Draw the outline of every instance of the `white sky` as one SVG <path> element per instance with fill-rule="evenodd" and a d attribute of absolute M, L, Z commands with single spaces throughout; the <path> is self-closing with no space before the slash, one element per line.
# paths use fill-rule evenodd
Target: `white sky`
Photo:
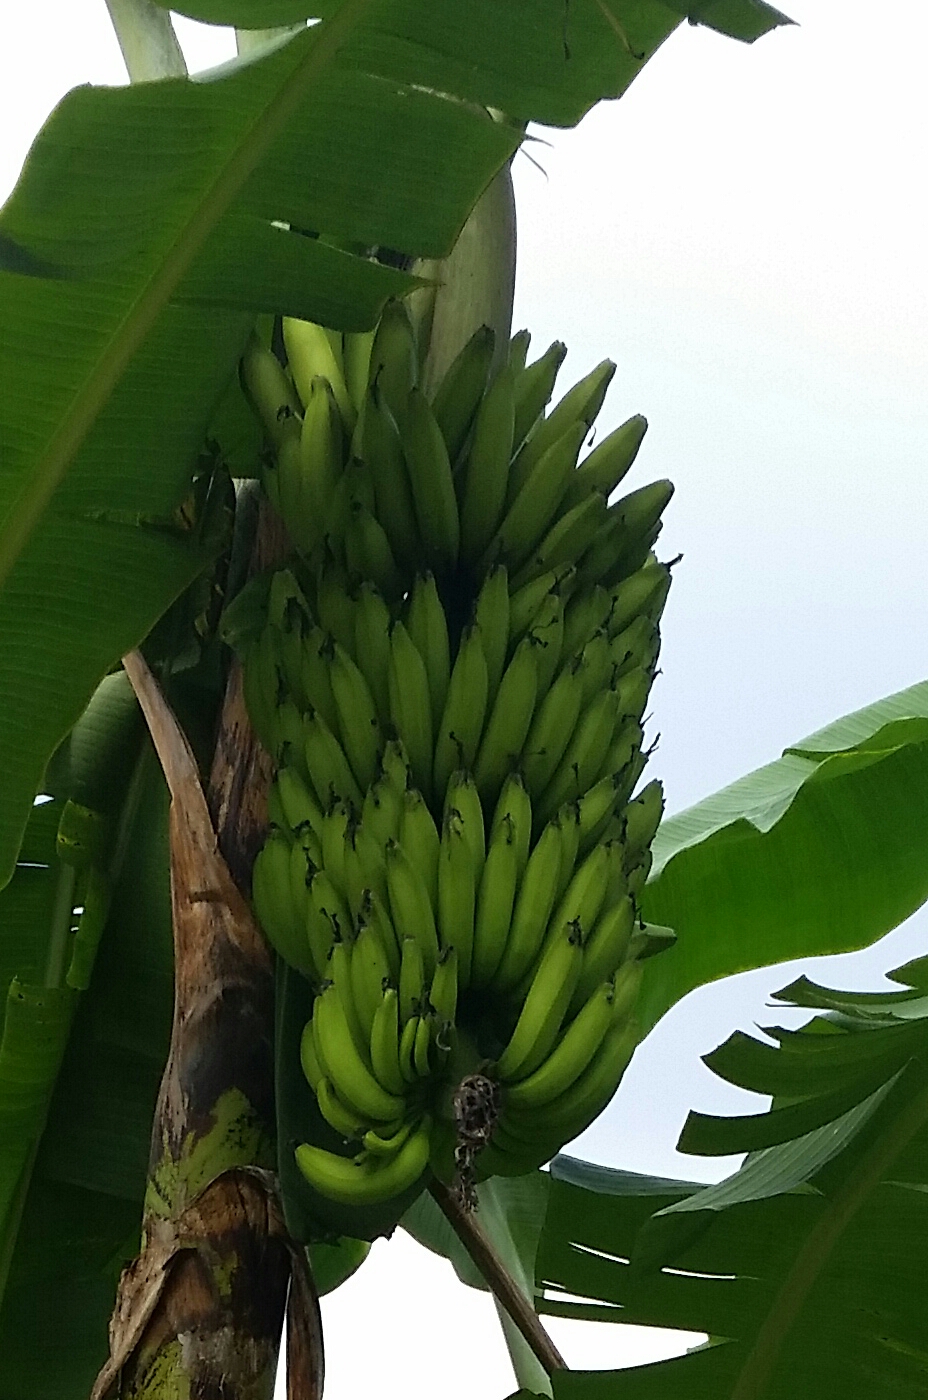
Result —
<path fill-rule="evenodd" d="M 665 556 L 684 552 L 669 605 L 652 728 L 663 736 L 654 768 L 664 779 L 672 812 L 776 756 L 783 747 L 822 723 L 928 675 L 925 464 L 928 459 L 928 265 L 926 259 L 924 52 L 928 51 L 928 14 L 920 0 L 884 0 L 878 18 L 865 0 L 783 0 L 802 27 L 778 32 L 750 48 L 683 26 L 620 103 L 599 108 L 574 132 L 541 133 L 552 145 L 531 147 L 546 176 L 521 156 L 516 163 L 520 250 L 516 324 L 530 327 L 538 350 L 556 337 L 569 345 L 564 386 L 608 354 L 620 367 L 601 419 L 603 431 L 639 410 L 652 425 L 632 484 L 667 475 L 678 485 L 663 542 Z M 325 1303 L 330 1400 L 360 1395 L 373 1376 L 386 1397 L 427 1385 L 448 1400 L 509 1394 L 514 1384 L 489 1301 L 457 1285 L 448 1267 L 401 1237 L 378 1245 L 355 1281 Z M 688 997 L 641 1049 L 614 1105 L 574 1149 L 598 1160 L 635 1169 L 707 1178 L 722 1171 L 717 1161 L 679 1158 L 672 1149 L 688 1108 L 736 1111 L 744 1101 L 709 1076 L 696 1059 L 739 1025 L 765 1019 L 764 1001 L 794 969 L 747 975 Z M 9 191 L 35 130 L 61 94 L 76 83 L 125 80 L 102 0 L 34 0 L 5 16 L 0 65 L 0 199 Z M 928 920 L 920 915 L 866 955 L 819 961 L 813 974 L 846 985 L 874 985 L 880 972 L 923 950 Z M 572 1366 L 612 1366 L 651 1356 L 623 1329 L 554 1321 L 550 1330 Z M 231 36 L 182 22 L 178 29 L 193 67 L 211 65 L 231 52 Z"/>

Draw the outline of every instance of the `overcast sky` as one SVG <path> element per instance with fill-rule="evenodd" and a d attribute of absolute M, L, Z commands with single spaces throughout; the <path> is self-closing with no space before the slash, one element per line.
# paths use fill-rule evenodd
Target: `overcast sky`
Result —
<path fill-rule="evenodd" d="M 920 0 L 885 0 L 878 15 L 862 0 L 782 0 L 801 27 L 779 31 L 749 48 L 684 25 L 619 103 L 600 106 L 574 132 L 537 132 L 544 141 L 514 163 L 520 224 L 516 325 L 530 327 L 538 350 L 556 337 L 568 343 L 564 388 L 607 354 L 620 366 L 600 421 L 604 431 L 639 410 L 652 424 L 631 485 L 668 475 L 678 486 L 661 546 L 666 557 L 684 553 L 669 603 L 652 730 L 662 735 L 653 770 L 665 780 L 669 810 L 677 811 L 764 762 L 826 721 L 928 676 L 925 465 L 928 460 L 928 266 L 926 262 L 924 54 L 928 51 L 928 13 Z M 358 1396 L 375 1375 L 384 1396 L 428 1388 L 448 1400 L 506 1395 L 514 1385 L 488 1300 L 456 1285 L 448 1269 L 399 1236 L 378 1246 L 356 1280 L 327 1302 L 328 1400 Z M 718 1174 L 718 1162 L 680 1158 L 672 1149 L 688 1108 L 737 1111 L 745 1101 L 710 1077 L 697 1060 L 735 1027 L 766 1018 L 765 996 L 795 975 L 785 966 L 702 990 L 672 1012 L 639 1053 L 614 1105 L 573 1150 L 616 1166 L 695 1177 Z M 75 83 L 125 80 L 102 0 L 33 0 L 5 16 L 0 65 L 0 199 L 11 187 L 33 134 L 60 95 Z M 814 975 L 844 985 L 876 985 L 881 972 L 923 951 L 928 921 L 920 915 L 868 953 L 816 963 Z M 557 1321 L 550 1328 L 572 1366 L 625 1365 L 646 1354 L 629 1330 Z M 181 22 L 178 27 L 192 67 L 212 65 L 232 52 L 231 35 Z"/>

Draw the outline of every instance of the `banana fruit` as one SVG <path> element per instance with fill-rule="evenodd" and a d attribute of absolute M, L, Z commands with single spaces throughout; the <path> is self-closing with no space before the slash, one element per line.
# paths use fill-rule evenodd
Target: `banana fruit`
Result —
<path fill-rule="evenodd" d="M 403 305 L 391 302 L 375 332 L 344 334 L 285 318 L 282 339 L 287 362 L 254 340 L 246 352 L 242 378 L 269 440 L 263 484 L 294 545 L 290 565 L 254 582 L 253 624 L 241 646 L 245 700 L 257 734 L 277 766 L 268 799 L 269 832 L 251 873 L 254 910 L 275 951 L 311 983 L 315 999 L 301 1048 L 303 1071 L 346 1156 L 309 1141 L 295 1149 L 298 1166 L 315 1190 L 337 1202 L 362 1206 L 407 1196 L 435 1170 L 450 1176 L 454 1141 L 461 1180 L 533 1170 L 584 1128 L 611 1098 L 638 1040 L 634 1014 L 643 960 L 670 944 L 672 931 L 642 925 L 638 904 L 664 802 L 659 781 L 635 791 L 647 760 L 641 728 L 657 663 L 670 571 L 652 552 L 673 487 L 662 480 L 611 500 L 635 460 L 648 425 L 633 417 L 584 455 L 584 445 L 616 368 L 605 360 L 548 410 L 565 349 L 559 342 L 529 364 L 527 332 L 496 353 L 487 327 L 473 334 L 430 400 L 418 383 L 424 348 Z M 468 1085 L 486 1112 L 482 1139 L 468 1147 L 450 1108 Z"/>

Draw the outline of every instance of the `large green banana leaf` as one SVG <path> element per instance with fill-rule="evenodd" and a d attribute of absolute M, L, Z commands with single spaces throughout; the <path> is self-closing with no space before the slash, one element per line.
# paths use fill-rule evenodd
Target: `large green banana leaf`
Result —
<path fill-rule="evenodd" d="M 770 1112 L 739 1119 L 691 1121 L 681 1142 L 717 1153 L 770 1143 L 750 1155 L 736 1175 L 715 1186 L 649 1179 L 559 1157 L 552 1165 L 549 1207 L 537 1255 L 541 1310 L 561 1315 L 705 1332 L 710 1343 L 675 1360 L 613 1372 L 566 1373 L 555 1380 L 555 1400 L 642 1400 L 678 1394 L 696 1400 L 785 1400 L 797 1394 L 828 1400 L 928 1396 L 928 1319 L 925 1312 L 924 1253 L 928 1216 L 928 971 L 924 961 L 894 974 L 915 989 L 877 994 L 833 994 L 802 981 L 779 995 L 785 1000 L 831 1008 L 799 1031 L 775 1031 L 776 1046 L 738 1034 L 708 1059 L 730 1081 L 775 1095 Z"/>
<path fill-rule="evenodd" d="M 672 949 L 647 963 L 644 996 L 645 1020 L 648 1027 L 692 988 L 740 971 L 793 958 L 846 951 L 871 944 L 922 905 L 928 894 L 928 684 L 923 682 L 847 716 L 787 749 L 782 757 L 662 824 L 654 846 L 654 871 L 642 899 L 647 920 L 675 928 L 679 939 Z"/>
<path fill-rule="evenodd" d="M 578 0 L 566 14 L 561 0 L 511 6 L 480 0 L 466 5 L 405 0 L 344 0 L 330 19 L 264 56 L 204 82 L 170 81 L 111 90 L 79 89 L 66 98 L 44 128 L 0 220 L 0 301 L 2 305 L 0 438 L 5 466 L 0 502 L 0 762 L 6 783 L 0 808 L 0 880 L 7 880 L 44 764 L 114 659 L 139 639 L 205 561 L 199 543 L 173 525 L 173 512 L 189 485 L 212 408 L 228 383 L 254 310 L 289 311 L 351 328 L 370 324 L 384 298 L 411 285 L 403 274 L 341 252 L 297 229 L 434 258 L 445 254 L 484 186 L 514 151 L 526 119 L 573 123 L 600 98 L 619 95 L 682 16 L 657 0 L 627 6 Z M 751 38 L 782 18 L 755 0 L 728 0 L 722 27 Z M 489 120 L 485 106 L 510 114 L 518 124 Z M 283 16 L 255 6 L 262 26 Z"/>

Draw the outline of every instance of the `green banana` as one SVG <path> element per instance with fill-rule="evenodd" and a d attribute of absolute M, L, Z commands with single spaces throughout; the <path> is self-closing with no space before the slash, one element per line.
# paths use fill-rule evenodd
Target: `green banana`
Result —
<path fill-rule="evenodd" d="M 242 361 L 242 377 L 246 391 L 257 411 L 268 438 L 276 450 L 290 431 L 286 420 L 298 420 L 301 413 L 301 406 L 290 379 L 275 355 L 253 334 L 246 348 Z"/>
<path fill-rule="evenodd" d="M 435 1018 L 426 1012 L 422 1012 L 417 1019 L 413 1051 L 413 1062 L 416 1075 L 420 1078 L 427 1078 L 432 1074 L 431 1053 Z"/>
<path fill-rule="evenodd" d="M 428 679 L 433 720 L 437 723 L 443 715 L 450 679 L 450 648 L 446 616 L 436 587 L 434 574 L 417 575 L 410 593 L 406 621 L 406 627 L 412 641 L 419 651 L 425 665 Z"/>
<path fill-rule="evenodd" d="M 313 1188 L 328 1198 L 345 1205 L 371 1205 L 387 1200 L 412 1188 L 427 1167 L 429 1158 L 429 1119 L 423 1119 L 422 1125 L 408 1136 L 397 1152 L 390 1157 L 364 1151 L 353 1159 L 348 1159 L 309 1144 L 300 1144 L 295 1151 L 296 1162 L 302 1174 Z"/>
<path fill-rule="evenodd" d="M 610 619 L 610 631 L 614 636 L 624 630 L 639 615 L 651 616 L 650 610 L 664 592 L 670 576 L 666 566 L 659 563 L 651 554 L 641 568 L 620 583 L 613 592 L 613 601 Z"/>
<path fill-rule="evenodd" d="M 420 870 L 411 860 L 401 845 L 396 840 L 387 842 L 385 855 L 391 915 L 397 932 L 405 938 L 412 935 L 417 941 L 422 951 L 426 976 L 431 976 L 437 961 L 439 949 L 434 913 L 427 886 Z"/>
<path fill-rule="evenodd" d="M 509 599 L 508 576 L 505 566 L 500 565 L 490 571 L 482 584 L 475 603 L 474 620 L 479 629 L 487 666 L 488 682 L 488 697 L 495 697 L 501 680 L 508 648 L 509 632 Z"/>
<path fill-rule="evenodd" d="M 578 801 L 580 832 L 580 850 L 584 852 L 595 842 L 607 822 L 615 812 L 620 796 L 620 776 L 613 772 L 602 778 L 586 791 Z"/>
<path fill-rule="evenodd" d="M 301 669 L 302 689 L 308 703 L 306 708 L 316 709 L 334 734 L 338 728 L 338 714 L 331 688 L 328 654 L 331 647 L 331 640 L 319 625 L 310 628 L 303 636 L 301 652 Z"/>
<path fill-rule="evenodd" d="M 414 1126 L 413 1121 L 407 1120 L 396 1130 L 385 1137 L 374 1129 L 369 1129 L 363 1136 L 362 1143 L 365 1149 L 372 1154 L 386 1157 L 393 1156 L 403 1144 L 413 1130 Z"/>
<path fill-rule="evenodd" d="M 418 1008 L 424 998 L 426 974 L 421 945 L 415 937 L 407 936 L 402 939 L 401 968 L 398 995 L 400 1025 L 404 1025 L 417 1014 Z"/>
<path fill-rule="evenodd" d="M 511 1036 L 496 1065 L 496 1076 L 503 1083 L 527 1077 L 548 1055 L 554 1043 L 571 1000 L 582 962 L 581 934 L 578 929 L 560 933 L 542 954 L 524 1000 L 521 1011 Z"/>
<path fill-rule="evenodd" d="M 509 342 L 507 362 L 515 373 L 524 369 L 531 340 L 530 332 L 525 328 L 512 335 Z"/>
<path fill-rule="evenodd" d="M 336 643 L 333 648 L 330 663 L 330 683 L 339 719 L 339 735 L 353 774 L 361 791 L 366 791 L 375 780 L 382 744 L 382 739 L 375 701 L 362 671 L 347 652 Z"/>
<path fill-rule="evenodd" d="M 474 778 L 482 799 L 488 805 L 495 801 L 507 774 L 518 761 L 531 724 L 537 692 L 536 642 L 528 635 L 519 644 L 500 682 L 479 749 L 474 769 Z"/>
<path fill-rule="evenodd" d="M 559 876 L 562 859 L 563 829 L 557 822 L 550 822 L 544 829 L 532 850 L 519 885 L 503 955 L 493 977 L 494 990 L 504 994 L 520 982 L 534 962 L 541 947 L 558 892 Z"/>
<path fill-rule="evenodd" d="M 343 567 L 329 556 L 318 572 L 316 583 L 316 604 L 315 611 L 322 629 L 353 656 L 355 607 L 351 595 L 348 576 Z"/>
<path fill-rule="evenodd" d="M 533 622 L 530 634 L 536 643 L 536 661 L 539 700 L 547 693 L 558 667 L 562 651 L 564 624 L 564 605 L 559 590 L 547 594 Z"/>
<path fill-rule="evenodd" d="M 569 390 L 548 416 L 539 422 L 535 430 L 528 438 L 514 462 L 510 476 L 510 500 L 514 497 L 529 479 L 536 465 L 547 450 L 570 429 L 579 428 L 581 444 L 599 412 L 616 369 L 615 362 L 606 359 Z"/>
<path fill-rule="evenodd" d="M 308 823 L 317 839 L 321 840 L 323 816 L 321 809 L 297 767 L 290 765 L 283 765 L 278 768 L 273 785 L 289 829 L 297 833 Z"/>
<path fill-rule="evenodd" d="M 612 606 L 612 596 L 598 584 L 591 589 L 582 591 L 574 595 L 565 607 L 562 652 L 564 659 L 572 657 L 582 650 L 592 636 L 602 628 L 607 628 Z M 611 654 L 614 662 L 616 653 L 612 647 Z"/>
<path fill-rule="evenodd" d="M 427 399 L 419 390 L 413 389 L 409 395 L 403 417 L 403 442 L 420 539 L 420 548 L 429 566 L 442 576 L 451 572 L 457 563 L 460 540 L 460 521 L 452 473 L 444 438 Z"/>
<path fill-rule="evenodd" d="M 354 617 L 354 654 L 363 673 L 373 697 L 378 718 L 382 725 L 390 719 L 388 677 L 390 645 L 389 632 L 392 618 L 380 592 L 372 582 L 365 580 L 359 586 Z"/>
<path fill-rule="evenodd" d="M 454 1023 L 458 996 L 458 955 L 455 946 L 445 946 L 439 957 L 428 994 L 428 1002 L 441 1023 Z"/>
<path fill-rule="evenodd" d="M 545 451 L 513 500 L 485 551 L 477 570 L 482 572 L 495 562 L 503 561 L 514 573 L 546 535 L 553 519 L 557 518 L 557 510 L 573 471 L 586 429 L 584 424 L 573 424 Z"/>
<path fill-rule="evenodd" d="M 529 856 L 532 828 L 532 814 L 531 801 L 522 778 L 518 772 L 512 772 L 504 783 L 493 814 L 490 833 L 491 846 L 500 826 L 505 820 L 510 823 L 509 836 L 515 848 L 518 879 L 522 878 Z"/>
<path fill-rule="evenodd" d="M 506 1093 L 506 1104 L 524 1108 L 540 1108 L 566 1091 L 589 1064 L 602 1042 L 612 1022 L 613 1012 L 614 988 L 612 981 L 603 981 L 586 1000 L 577 1014 L 560 1036 L 549 1054 L 531 1074 L 508 1086 Z"/>
<path fill-rule="evenodd" d="M 330 506 L 343 470 L 344 452 L 342 419 L 329 380 L 317 376 L 311 383 L 305 409 L 299 447 L 299 488 L 297 493 L 298 513 L 295 519 L 286 521 L 291 536 L 299 549 L 308 555 L 321 540 L 326 528 Z"/>
<path fill-rule="evenodd" d="M 518 856 L 515 844 L 512 819 L 507 815 L 500 823 L 490 841 L 477 895 L 470 984 L 476 987 L 486 986 L 492 982 L 505 950 L 519 877 Z"/>
<path fill-rule="evenodd" d="M 663 788 L 660 780 L 655 779 L 650 782 L 634 800 L 626 806 L 624 813 L 625 827 L 625 842 L 627 859 L 634 856 L 650 847 L 658 828 L 664 809 Z"/>
<path fill-rule="evenodd" d="M 475 873 L 475 880 L 479 882 L 485 859 L 486 850 L 484 816 L 481 802 L 474 780 L 465 772 L 459 771 L 452 775 L 446 793 L 444 811 L 445 821 L 451 811 L 456 813 L 462 825 L 463 833 L 472 855 Z"/>
<path fill-rule="evenodd" d="M 540 358 L 516 372 L 514 394 L 515 409 L 514 416 L 513 449 L 518 449 L 543 412 L 553 393 L 556 377 L 567 352 L 565 344 L 554 341 Z"/>
<path fill-rule="evenodd" d="M 370 1040 L 374 1018 L 382 1002 L 384 983 L 390 979 L 391 969 L 386 950 L 371 922 L 363 922 L 351 948 L 350 971 L 352 995 L 368 1045 Z"/>
<path fill-rule="evenodd" d="M 537 813 L 538 821 L 547 821 L 564 802 L 575 800 L 589 788 L 598 776 L 614 735 L 617 716 L 617 702 L 613 691 L 605 690 L 594 698 L 586 711 L 582 713 L 554 775 L 539 799 Z"/>
<path fill-rule="evenodd" d="M 613 665 L 608 634 L 605 629 L 600 629 L 589 638 L 580 655 L 580 671 L 583 689 L 583 709 L 607 685 L 612 673 Z"/>
<path fill-rule="evenodd" d="M 552 779 L 575 730 L 580 715 L 583 698 L 583 679 L 579 661 L 571 661 L 562 668 L 538 706 L 525 739 L 520 759 L 521 770 L 528 789 L 536 798 L 543 793 Z"/>
<path fill-rule="evenodd" d="M 405 1108 L 404 1098 L 387 1092 L 374 1076 L 358 1049 L 344 1009 L 344 1004 L 334 984 L 329 984 L 317 995 L 313 1010 L 314 1040 L 316 1055 L 326 1076 L 348 1109 L 371 1122 L 390 1122 L 401 1116 Z"/>
<path fill-rule="evenodd" d="M 343 748 L 318 711 L 311 709 L 305 714 L 303 726 L 305 759 L 307 768 L 320 804 L 326 809 L 334 800 L 340 799 L 352 802 L 356 809 L 360 810 L 362 800 L 360 791 Z"/>
<path fill-rule="evenodd" d="M 478 868 L 464 829 L 464 822 L 455 808 L 446 811 L 443 823 L 438 879 L 438 925 L 441 943 L 444 949 L 454 947 L 462 988 L 470 984 L 474 933 Z"/>
<path fill-rule="evenodd" d="M 489 325 L 483 325 L 474 332 L 446 371 L 432 399 L 432 409 L 444 439 L 450 461 L 455 463 L 463 448 L 475 416 L 482 409 L 486 397 L 484 393 L 492 361 L 495 343 L 495 333 Z"/>
<path fill-rule="evenodd" d="M 367 393 L 370 367 L 370 359 L 375 335 L 374 331 L 345 333 L 343 348 L 343 366 L 346 385 L 352 403 L 357 413 L 361 414 Z"/>
<path fill-rule="evenodd" d="M 385 528 L 363 501 L 354 501 L 351 505 L 349 521 L 345 536 L 345 551 L 348 568 L 357 580 L 372 580 L 386 597 L 397 599 L 403 594 L 404 580 L 395 558 Z"/>
<path fill-rule="evenodd" d="M 577 469 L 564 497 L 563 508 L 568 509 L 579 503 L 595 490 L 607 499 L 620 483 L 634 462 L 647 429 L 647 420 L 640 415 L 635 415 L 617 428 L 592 450 Z"/>
<path fill-rule="evenodd" d="M 627 955 L 629 959 L 636 959 L 639 963 L 672 946 L 676 941 L 677 936 L 674 930 L 665 926 L 640 923 L 629 941 Z"/>
<path fill-rule="evenodd" d="M 474 625 L 464 629 L 447 690 L 447 694 L 436 737 L 433 773 L 435 798 L 440 799 L 446 791 L 452 773 L 462 768 L 468 769 L 473 765 L 483 728 L 488 694 L 488 669 L 479 627 Z"/>
<path fill-rule="evenodd" d="M 639 667 L 651 669 L 656 662 L 660 643 L 659 630 L 647 615 L 639 615 L 621 632 L 614 634 L 610 633 L 610 649 L 617 677 Z"/>
<path fill-rule="evenodd" d="M 582 966 L 570 1010 L 576 1010 L 602 981 L 616 974 L 627 952 L 635 921 L 634 903 L 627 895 L 603 909 L 584 947 Z"/>
<path fill-rule="evenodd" d="M 400 1070 L 399 1057 L 399 999 L 397 989 L 393 986 L 385 986 L 371 1026 L 370 1059 L 373 1073 L 384 1089 L 389 1093 L 401 1096 L 405 1094 L 406 1083 Z"/>
<path fill-rule="evenodd" d="M 315 1090 L 320 1112 L 333 1129 L 346 1141 L 360 1141 L 368 1127 L 367 1120 L 348 1109 L 339 1098 L 329 1079 L 324 1076 L 320 1080 Z"/>
<path fill-rule="evenodd" d="M 335 987 L 353 1041 L 358 1054 L 365 1060 L 369 1049 L 369 1029 L 365 1027 L 354 994 L 351 975 L 351 966 L 353 946 L 343 938 L 336 937 L 330 952 L 326 980 Z M 316 1046 L 320 1061 L 324 1061 L 325 1052 L 320 1052 Z"/>
<path fill-rule="evenodd" d="M 311 394 L 313 378 L 322 375 L 329 383 L 348 432 L 352 429 L 356 414 L 348 394 L 341 367 L 325 330 L 320 325 L 285 316 L 282 321 L 283 337 L 287 353 L 289 368 L 302 402 L 307 405 Z"/>
<path fill-rule="evenodd" d="M 365 794 L 362 810 L 362 827 L 370 832 L 382 849 L 389 839 L 398 837 L 402 804 L 402 794 L 387 777 L 381 776 Z"/>
<path fill-rule="evenodd" d="M 515 573 L 511 586 L 517 589 L 549 570 L 566 566 L 574 566 L 588 551 L 591 541 L 595 541 L 608 513 L 604 498 L 597 493 L 592 493 L 580 503 L 558 517 L 539 544 L 532 550 L 529 557 Z"/>
<path fill-rule="evenodd" d="M 547 597 L 557 587 L 560 576 L 556 570 L 550 570 L 513 593 L 510 599 L 509 616 L 509 645 L 513 646 L 528 632 Z"/>
<path fill-rule="evenodd" d="M 366 403 L 361 429 L 360 451 L 373 476 L 377 516 L 386 532 L 395 560 L 405 569 L 415 566 L 419 551 L 419 534 L 416 522 L 411 486 L 401 437 L 393 416 L 385 404 L 378 386 L 373 385 Z"/>
<path fill-rule="evenodd" d="M 421 793 L 415 788 L 406 791 L 403 797 L 403 807 L 400 823 L 399 842 L 423 880 L 432 908 L 437 908 L 440 837 L 431 813 Z"/>
<path fill-rule="evenodd" d="M 390 640 L 391 647 L 388 680 L 391 720 L 407 751 L 415 784 L 428 799 L 430 795 L 433 751 L 433 726 L 430 689 L 425 664 L 402 622 L 396 620 L 391 631 Z"/>
<path fill-rule="evenodd" d="M 550 920 L 545 937 L 547 946 L 562 939 L 572 930 L 576 930 L 585 944 L 605 901 L 616 855 L 612 845 L 604 843 L 594 847 L 575 871 Z"/>
<path fill-rule="evenodd" d="M 259 923 L 269 942 L 285 961 L 305 972 L 312 972 L 312 962 L 299 913 L 294 907 L 291 894 L 289 874 L 292 841 L 281 832 L 272 829 L 254 861 L 252 872 L 252 900 Z"/>
<path fill-rule="evenodd" d="M 402 940 L 387 912 L 388 896 L 369 888 L 363 894 L 360 908 L 359 921 L 362 927 L 367 923 L 371 926 L 386 955 L 392 980 L 397 981 L 400 973 Z"/>
<path fill-rule="evenodd" d="M 473 565 L 484 555 L 504 514 L 514 423 L 514 374 L 510 367 L 504 365 L 494 379 L 477 412 L 473 437 L 460 485 L 461 557 L 464 564 Z"/>
<path fill-rule="evenodd" d="M 350 934 L 352 922 L 349 910 L 344 898 L 338 890 L 330 876 L 325 870 L 317 870 L 311 877 L 309 888 L 310 903 L 313 909 L 327 920 L 330 927 L 330 944 L 333 938 L 347 938 Z"/>
<path fill-rule="evenodd" d="M 399 1058 L 399 1065 L 404 1081 L 407 1085 L 415 1083 L 418 1077 L 414 1057 L 419 1025 L 419 1016 L 416 1011 L 403 1025 L 400 1035 Z"/>
<path fill-rule="evenodd" d="M 325 1076 L 316 1055 L 313 1023 L 311 1018 L 306 1024 L 301 1035 L 300 1048 L 300 1058 L 302 1070 L 309 1085 L 315 1094 L 319 1084 Z"/>
<path fill-rule="evenodd" d="M 369 363 L 369 383 L 378 389 L 397 422 L 402 423 L 409 393 L 418 380 L 418 351 L 408 310 L 402 301 L 392 300 L 385 305 L 374 336 Z"/>

